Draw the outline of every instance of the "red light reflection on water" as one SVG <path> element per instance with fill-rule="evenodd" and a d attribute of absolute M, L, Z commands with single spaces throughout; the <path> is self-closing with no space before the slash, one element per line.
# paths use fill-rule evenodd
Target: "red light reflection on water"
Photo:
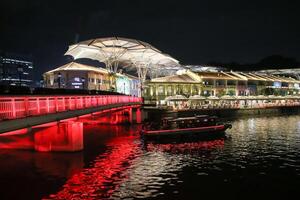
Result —
<path fill-rule="evenodd" d="M 28 129 L 21 129 L 19 130 L 13 131 L 0 134 L 0 149 L 32 149 L 34 145 L 34 140 L 33 142 L 32 137 L 29 136 L 28 131 L 29 133 Z"/>
<path fill-rule="evenodd" d="M 28 131 L 28 129 L 23 129 L 6 133 L 0 135 L 0 148 L 5 149 L 34 149 L 38 151 L 78 151 L 83 149 L 83 124 L 80 122 L 68 121 L 70 122 L 56 123 L 50 123 L 36 126 L 32 128 L 32 131 Z"/>
<path fill-rule="evenodd" d="M 67 181 L 62 190 L 55 194 L 50 195 L 47 199 L 100 199 L 110 197 L 113 192 L 124 179 L 126 179 L 126 175 L 123 172 L 127 169 L 134 158 L 136 158 L 140 151 L 139 144 L 135 142 L 136 138 L 137 137 L 131 136 L 127 137 L 117 137 L 107 144 L 110 150 L 96 158 L 92 167 L 84 169 L 81 173 L 76 174 Z"/>
<path fill-rule="evenodd" d="M 58 125 L 52 126 L 45 128 L 39 130 L 34 133 L 34 145 L 35 150 L 40 151 L 78 151 L 83 149 L 83 124 L 80 122 L 76 122 L 68 121 L 70 122 L 59 123 Z"/>

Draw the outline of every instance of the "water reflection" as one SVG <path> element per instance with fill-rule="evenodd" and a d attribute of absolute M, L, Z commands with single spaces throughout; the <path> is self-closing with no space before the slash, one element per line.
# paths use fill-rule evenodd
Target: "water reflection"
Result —
<path fill-rule="evenodd" d="M 202 152 L 212 150 L 216 148 L 223 148 L 224 146 L 224 138 L 220 139 L 218 139 L 206 141 L 198 141 L 181 143 L 171 143 L 167 144 L 163 143 L 164 144 L 156 143 L 147 143 L 146 146 L 147 151 L 160 151 L 174 153 L 184 153 L 188 154 L 190 153 L 202 151 Z"/>
<path fill-rule="evenodd" d="M 133 160 L 140 154 L 140 149 L 139 145 L 135 141 L 137 137 L 131 136 L 127 137 L 118 137 L 110 141 L 107 145 L 108 149 L 105 153 L 100 155 L 96 157 L 92 165 L 81 172 L 76 174 L 71 178 L 67 181 L 62 190 L 55 194 L 49 196 L 50 199 L 102 199 L 110 196 L 114 191 L 126 177 L 125 170 L 131 165 Z"/>
<path fill-rule="evenodd" d="M 22 199 L 35 199 L 43 197 L 49 199 L 173 199 L 198 199 L 202 198 L 223 199 L 245 199 L 278 198 L 285 199 L 290 195 L 299 195 L 298 185 L 300 185 L 300 131 L 299 126 L 300 116 L 241 119 L 232 122 L 233 128 L 228 131 L 227 138 L 208 141 L 194 141 L 186 143 L 172 143 L 166 144 L 148 143 L 144 144 L 138 134 L 140 126 L 128 126 L 102 125 L 98 123 L 101 119 L 93 117 L 77 121 L 83 124 L 84 150 L 79 153 L 41 153 L 28 151 L 22 152 L 7 150 L 1 150 L 0 159 L 1 163 L 0 167 L 1 183 L 1 199 L 19 199 L 9 192 L 9 188 L 17 188 L 21 191 Z M 35 130 L 40 136 L 31 135 L 26 144 L 34 146 L 33 141 L 43 141 L 36 143 L 47 149 L 53 145 L 57 147 L 57 137 L 63 141 L 72 140 L 63 134 L 50 139 L 51 145 L 43 140 L 48 137 L 42 133 L 63 130 L 74 131 L 73 126 L 67 125 L 59 125 L 55 128 L 51 127 L 42 127 Z M 35 182 L 32 186 L 23 189 L 27 182 Z M 20 138 L 26 137 L 21 134 Z"/>
<path fill-rule="evenodd" d="M 83 149 L 83 126 L 82 122 L 68 121 L 67 122 L 57 123 L 53 123 L 37 126 L 32 128 L 32 130 L 25 131 L 23 130 L 19 131 L 15 131 L 11 133 L 7 134 L 0 134 L 0 149 L 30 149 L 38 151 L 45 151 L 43 152 L 52 151 L 79 151 Z"/>
<path fill-rule="evenodd" d="M 79 172 L 83 169 L 84 165 L 83 153 L 81 152 L 71 153 L 73 154 L 65 153 L 54 154 L 52 153 L 41 153 L 29 151 L 20 151 L 16 150 L 2 149 L 0 152 L 0 178 L 1 176 L 0 182 L 1 188 L 0 199 L 40 199 L 47 193 L 57 191 L 60 185 L 74 174 Z"/>
<path fill-rule="evenodd" d="M 34 149 L 38 151 L 79 151 L 83 149 L 83 124 L 80 122 L 68 121 L 70 122 L 65 122 L 57 124 L 57 125 L 44 128 L 41 128 L 33 132 L 34 136 Z"/>

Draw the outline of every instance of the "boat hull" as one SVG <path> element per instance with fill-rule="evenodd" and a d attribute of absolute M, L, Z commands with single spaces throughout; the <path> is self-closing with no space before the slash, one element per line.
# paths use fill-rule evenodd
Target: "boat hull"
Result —
<path fill-rule="evenodd" d="M 149 140 L 156 139 L 154 140 L 165 139 L 184 139 L 201 138 L 205 139 L 214 138 L 225 136 L 225 133 L 226 129 L 231 128 L 231 125 L 226 124 L 224 125 L 219 125 L 206 127 L 188 128 L 179 129 L 165 130 L 142 131 L 142 134 L 144 138 Z"/>

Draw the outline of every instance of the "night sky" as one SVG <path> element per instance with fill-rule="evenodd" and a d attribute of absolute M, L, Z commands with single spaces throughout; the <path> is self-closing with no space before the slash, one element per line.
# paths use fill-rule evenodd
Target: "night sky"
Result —
<path fill-rule="evenodd" d="M 0 0 L 0 51 L 32 55 L 36 69 L 35 76 L 66 62 L 66 58 L 63 55 L 69 45 L 76 41 L 76 35 L 79 36 L 79 41 L 100 37 L 119 36 L 137 39 L 147 42 L 164 52 L 169 54 L 184 64 L 204 64 L 212 61 L 219 62 L 234 62 L 247 63 L 256 62 L 265 57 L 274 54 L 279 54 L 300 60 L 300 23 L 299 4 L 291 1 L 263 1 L 257 0 L 247 1 L 232 1 L 228 0 L 218 1 L 204 1 L 146 0 L 106 0 L 61 1 L 31 0 Z"/>

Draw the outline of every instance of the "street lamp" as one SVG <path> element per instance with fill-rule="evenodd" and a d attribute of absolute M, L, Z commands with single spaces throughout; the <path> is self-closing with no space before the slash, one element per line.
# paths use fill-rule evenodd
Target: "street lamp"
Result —
<path fill-rule="evenodd" d="M 61 85 L 61 78 L 62 76 L 60 72 L 58 74 L 58 86 L 60 89 Z"/>

